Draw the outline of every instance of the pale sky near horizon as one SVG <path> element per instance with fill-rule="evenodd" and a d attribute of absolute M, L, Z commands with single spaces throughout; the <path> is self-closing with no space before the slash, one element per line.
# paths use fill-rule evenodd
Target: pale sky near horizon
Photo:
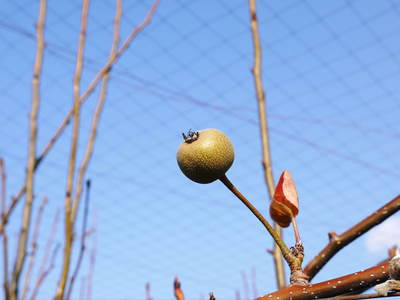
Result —
<path fill-rule="evenodd" d="M 180 172 L 175 159 L 176 149 L 182 140 L 181 133 L 189 129 L 218 128 L 229 136 L 235 147 L 235 162 L 227 174 L 235 184 L 268 218 L 267 191 L 263 180 L 256 100 L 251 72 L 252 48 L 247 0 L 162 1 L 151 23 L 137 38 L 112 70 L 107 100 L 101 122 L 95 150 L 87 175 L 92 181 L 89 225 L 96 227 L 96 264 L 93 282 L 92 299 L 145 299 L 145 283 L 150 282 L 154 300 L 173 299 L 172 283 L 175 276 L 179 277 L 188 299 L 200 299 L 212 290 L 218 299 L 234 299 L 237 289 L 246 300 L 242 277 L 244 273 L 250 284 L 254 273 L 258 296 L 273 291 L 275 283 L 271 256 L 265 251 L 272 247 L 272 240 L 249 211 L 218 182 L 207 185 L 192 183 Z M 296 182 L 300 200 L 299 226 L 306 251 L 305 264 L 326 244 L 328 231 L 342 232 L 399 194 L 400 160 L 400 84 L 400 2 L 387 0 L 285 1 L 257 1 L 263 51 L 263 71 L 269 121 L 274 176 L 277 180 L 281 171 L 288 168 Z M 9 198 L 17 192 L 23 182 L 27 147 L 28 112 L 30 108 L 32 71 L 35 49 L 35 25 L 38 10 L 37 1 L 18 0 L 5 2 L 0 11 L 0 86 L 2 108 L 0 115 L 0 156 L 6 161 Z M 72 81 L 78 37 L 81 1 L 49 1 L 45 35 L 46 45 L 41 91 L 38 148 L 42 149 L 72 105 Z M 387 247 L 399 243 L 398 229 L 399 217 L 397 213 L 393 218 L 340 252 L 314 280 L 323 280 L 369 267 L 387 257 Z M 42 254 L 56 211 L 63 207 L 71 132 L 70 126 L 38 170 L 36 184 L 36 199 L 49 198 L 43 221 L 38 254 Z M 83 91 L 109 55 L 115 2 L 91 0 L 82 89 Z M 121 29 L 122 40 L 144 17 L 152 1 L 125 0 Z M 82 158 L 98 93 L 98 89 L 83 107 L 78 163 Z M 51 299 L 59 276 L 61 257 L 59 253 L 54 269 L 41 290 L 40 299 Z M 92 236 L 72 299 L 80 299 L 81 285 L 85 286 L 94 240 Z M 19 204 L 9 227 L 9 237 L 16 239 L 22 209 Z M 288 228 L 284 233 L 289 246 L 293 243 L 293 233 Z M 62 242 L 63 226 L 60 222 L 56 241 Z M 10 242 L 10 254 L 15 250 L 15 242 Z"/>

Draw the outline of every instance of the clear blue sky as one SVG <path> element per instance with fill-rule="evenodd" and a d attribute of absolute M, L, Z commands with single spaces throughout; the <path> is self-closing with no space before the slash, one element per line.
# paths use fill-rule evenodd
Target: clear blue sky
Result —
<path fill-rule="evenodd" d="M 145 282 L 150 282 L 154 300 L 172 299 L 172 279 L 178 275 L 188 299 L 199 299 L 213 290 L 218 299 L 233 299 L 237 289 L 244 295 L 241 271 L 250 279 L 254 269 L 259 296 L 276 288 L 271 257 L 266 252 L 273 242 L 256 219 L 218 182 L 207 185 L 195 184 L 183 176 L 176 165 L 175 154 L 183 131 L 217 127 L 230 137 L 235 147 L 236 159 L 228 175 L 241 191 L 267 216 L 267 194 L 262 175 L 257 109 L 251 72 L 252 50 L 247 1 L 232 0 L 204 1 L 162 1 L 151 25 L 142 32 L 112 71 L 108 96 L 88 177 L 92 179 L 91 227 L 95 219 L 97 232 L 96 263 L 92 299 L 145 299 Z M 286 0 L 282 1 L 258 1 L 264 60 L 263 67 L 270 127 L 273 168 L 276 180 L 282 170 L 289 169 L 296 181 L 300 198 L 299 224 L 306 251 L 305 263 L 325 245 L 328 231 L 341 232 L 400 193 L 400 158 L 400 99 L 400 4 L 396 1 L 315 1 Z M 8 175 L 8 196 L 15 194 L 23 182 L 27 147 L 28 114 L 30 110 L 32 65 L 35 51 L 34 27 L 38 10 L 37 1 L 18 1 L 3 2 L 0 14 L 0 104 L 0 156 L 6 160 Z M 43 147 L 72 105 L 72 80 L 79 29 L 80 1 L 49 1 L 45 38 L 47 43 L 43 73 L 42 98 L 39 125 L 39 150 Z M 43 250 L 56 210 L 63 207 L 71 128 L 69 128 L 39 169 L 36 184 L 36 199 L 49 198 L 42 229 L 39 254 Z M 114 1 L 93 1 L 90 7 L 83 90 L 104 63 L 110 50 Z M 315 280 L 321 280 L 369 267 L 387 256 L 384 246 L 374 252 L 367 247 L 366 238 L 361 238 L 334 258 Z M 124 1 L 122 38 L 142 20 L 152 1 Z M 83 107 L 79 162 L 85 147 L 98 89 Z M 54 293 L 61 262 L 59 254 L 55 270 L 42 288 L 41 299 L 49 299 Z M 21 210 L 19 206 L 9 227 L 10 238 L 17 236 Z M 88 260 L 87 255 L 80 275 L 87 276 Z M 285 230 L 285 236 L 290 245 L 293 241 L 291 230 Z M 62 242 L 63 226 L 59 223 L 57 241 Z M 79 299 L 80 278 L 75 288 L 74 299 Z M 389 232 L 388 245 L 399 243 Z M 94 242 L 90 238 L 88 255 Z"/>

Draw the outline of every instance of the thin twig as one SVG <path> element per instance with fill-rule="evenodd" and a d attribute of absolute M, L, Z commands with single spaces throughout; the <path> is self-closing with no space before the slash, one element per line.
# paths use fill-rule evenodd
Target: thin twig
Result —
<path fill-rule="evenodd" d="M 262 144 L 262 163 L 265 181 L 267 186 L 270 200 L 273 200 L 275 185 L 272 170 L 272 164 L 268 128 L 268 121 L 266 113 L 266 105 L 265 94 L 262 82 L 262 54 L 259 30 L 257 18 L 256 1 L 254 0 L 249 0 L 252 37 L 253 41 L 254 65 L 252 69 L 257 98 L 259 118 L 260 132 Z M 286 284 L 285 272 L 283 262 L 283 258 L 278 245 L 274 243 L 274 248 L 273 255 L 276 277 L 278 288 L 283 288 Z M 282 237 L 282 229 L 278 224 L 274 223 L 274 228 L 278 235 Z"/>
<path fill-rule="evenodd" d="M 50 258 L 50 263 L 47 269 L 46 269 L 41 273 L 40 274 L 36 282 L 35 287 L 33 290 L 30 300 L 35 300 L 38 294 L 39 290 L 46 278 L 54 268 L 55 266 L 55 260 L 60 249 L 60 244 L 57 244 L 54 249 Z"/>
<path fill-rule="evenodd" d="M 145 286 L 146 298 L 146 300 L 153 300 L 151 296 L 151 289 L 150 284 L 148 281 Z"/>
<path fill-rule="evenodd" d="M 80 288 L 79 297 L 80 300 L 85 300 L 88 298 L 85 295 L 86 284 L 85 280 L 86 282 L 86 277 L 84 276 L 82 276 L 80 284 Z"/>
<path fill-rule="evenodd" d="M 9 299 L 9 281 L 8 274 L 9 270 L 8 263 L 9 258 L 8 251 L 8 236 L 6 231 L 6 227 L 4 227 L 3 236 L 2 234 L 3 260 L 3 268 L 4 278 L 3 287 L 5 299 Z M 6 197 L 7 193 L 6 188 L 6 182 L 7 178 L 5 169 L 5 165 L 4 161 L 1 157 L 0 159 L 0 163 L 1 185 L 1 217 L 3 220 L 5 211 L 6 203 Z"/>
<path fill-rule="evenodd" d="M 87 25 L 89 5 L 90 0 L 83 0 L 81 16 L 81 27 L 77 55 L 75 73 L 73 79 L 73 108 L 74 112 L 73 114 L 74 120 L 72 134 L 72 139 L 68 167 L 68 171 L 65 201 L 65 240 L 62 271 L 61 277 L 58 283 L 55 300 L 64 300 L 65 288 L 69 273 L 71 261 L 71 255 L 73 240 L 74 228 L 73 230 L 74 225 L 71 218 L 72 214 L 72 195 L 76 163 L 77 149 L 79 136 L 80 122 L 80 110 L 81 106 L 80 99 L 80 85 L 83 66 L 83 61 L 84 49 L 86 38 Z"/>
<path fill-rule="evenodd" d="M 30 300 L 34 300 L 39 291 L 41 286 L 48 275 L 54 267 L 54 261 L 56 253 L 60 247 L 57 244 L 52 253 L 51 251 L 53 246 L 57 231 L 57 227 L 60 220 L 60 210 L 57 210 L 53 220 L 50 232 L 45 246 L 44 253 L 42 258 L 41 265 L 38 272 L 38 278 L 36 281 Z M 48 261 L 50 261 L 48 266 L 47 267 Z"/>
<path fill-rule="evenodd" d="M 89 97 L 93 92 L 102 78 L 109 73 L 113 66 L 123 53 L 127 50 L 134 39 L 151 21 L 158 7 L 160 0 L 155 0 L 141 24 L 137 25 L 129 35 L 115 54 L 111 56 L 101 69 L 98 72 L 90 83 L 85 91 L 80 98 L 80 104 L 82 105 Z M 72 108 L 66 115 L 61 123 L 36 160 L 35 169 L 39 166 L 48 153 L 62 134 L 74 115 L 74 108 Z M 0 235 L 2 232 L 2 228 L 7 222 L 16 205 L 26 191 L 26 185 L 24 184 L 20 189 L 16 196 L 12 197 L 12 201 L 5 215 L 6 217 L 0 225 Z"/>
<path fill-rule="evenodd" d="M 400 210 L 400 195 L 391 201 L 343 233 L 338 235 L 335 233 L 329 233 L 329 242 L 307 265 L 304 269 L 305 273 L 309 276 L 311 280 L 332 257 L 343 248 L 362 235 L 391 216 L 395 213 Z"/>
<path fill-rule="evenodd" d="M 86 240 L 88 235 L 86 233 L 88 214 L 89 216 L 89 210 L 90 192 L 90 188 L 91 184 L 89 179 L 86 183 L 86 195 L 84 205 L 83 219 L 82 223 L 81 240 L 81 246 L 79 252 L 76 266 L 72 275 L 70 281 L 67 293 L 66 294 L 66 300 L 70 299 L 74 284 L 79 272 L 83 259 L 86 248 Z"/>
<path fill-rule="evenodd" d="M 107 91 L 107 85 L 109 80 L 110 74 L 108 71 L 104 76 L 102 81 L 100 94 L 93 118 L 91 128 L 89 139 L 84 156 L 83 160 L 79 169 L 77 182 L 76 185 L 76 193 L 75 198 L 73 203 L 71 219 L 73 224 L 75 221 L 80 201 L 85 174 L 89 163 L 92 156 L 96 137 L 97 135 L 97 130 L 100 118 L 104 105 L 106 97 Z M 114 26 L 113 41 L 110 53 L 111 58 L 115 53 L 117 51 L 120 39 L 120 25 L 122 13 L 122 0 L 116 0 L 116 8 L 114 20 Z"/>
<path fill-rule="evenodd" d="M 31 274 L 34 266 L 36 255 L 38 249 L 39 233 L 44 209 L 48 201 L 48 197 L 43 197 L 42 201 L 40 204 L 36 218 L 33 233 L 32 232 L 31 250 L 30 257 L 27 270 L 25 274 L 24 285 L 24 286 L 21 299 L 23 300 L 26 299 L 27 295 L 29 291 L 29 287 L 31 280 Z"/>
<path fill-rule="evenodd" d="M 253 266 L 252 271 L 252 283 L 253 297 L 254 299 L 258 297 L 257 281 L 256 278 L 256 270 Z"/>
<path fill-rule="evenodd" d="M 388 262 L 374 267 L 337 278 L 332 279 L 316 284 L 310 284 L 306 286 L 293 285 L 258 298 L 256 300 L 300 300 L 317 299 L 333 297 L 365 289 L 365 288 L 374 286 L 377 284 L 385 282 L 389 277 L 388 266 Z"/>
<path fill-rule="evenodd" d="M 92 233 L 93 231 L 92 244 L 92 248 L 90 253 L 90 257 L 88 273 L 86 277 L 87 283 L 87 285 L 86 300 L 91 300 L 92 298 L 93 280 L 95 268 L 96 261 L 97 245 L 97 215 L 96 211 L 94 211 L 93 218 Z"/>
<path fill-rule="evenodd" d="M 26 256 L 26 250 L 29 233 L 31 218 L 33 198 L 34 198 L 34 177 L 36 158 L 37 133 L 38 127 L 37 122 L 40 103 L 40 83 L 44 52 L 44 29 L 46 16 L 47 0 L 40 0 L 39 14 L 37 28 L 37 47 L 33 73 L 32 86 L 32 103 L 30 117 L 29 139 L 28 154 L 25 185 L 26 187 L 26 197 L 23 212 L 23 216 L 17 251 L 16 258 L 11 281 L 11 299 L 18 299 L 18 288 L 21 272 L 25 262 Z"/>
<path fill-rule="evenodd" d="M 243 287 L 244 300 L 250 300 L 249 293 L 249 289 L 247 277 L 245 271 L 241 271 L 241 275 L 242 279 Z"/>

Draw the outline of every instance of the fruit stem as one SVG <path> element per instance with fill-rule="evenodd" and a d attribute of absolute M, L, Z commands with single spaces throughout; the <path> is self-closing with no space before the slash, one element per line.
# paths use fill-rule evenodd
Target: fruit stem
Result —
<path fill-rule="evenodd" d="M 301 240 L 298 227 L 295 216 L 292 216 L 291 222 L 292 222 L 294 232 L 295 236 L 296 244 L 300 244 L 302 243 Z"/>
<path fill-rule="evenodd" d="M 296 264 L 295 260 L 297 260 L 283 241 L 278 234 L 270 224 L 263 216 L 250 202 L 232 183 L 227 177 L 228 176 L 224 175 L 219 179 L 232 193 L 244 203 L 257 218 L 264 226 L 275 241 L 282 253 L 282 254 L 289 266 Z"/>

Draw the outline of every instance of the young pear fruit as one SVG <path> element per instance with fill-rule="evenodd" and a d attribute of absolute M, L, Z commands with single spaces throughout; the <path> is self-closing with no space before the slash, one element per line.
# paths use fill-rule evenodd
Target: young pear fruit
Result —
<path fill-rule="evenodd" d="M 190 179 L 198 183 L 210 183 L 222 177 L 231 166 L 234 160 L 234 151 L 232 143 L 224 133 L 216 129 L 205 129 L 195 132 L 189 131 L 187 135 L 183 134 L 184 141 L 179 147 L 177 151 L 177 162 L 182 172 Z"/>

